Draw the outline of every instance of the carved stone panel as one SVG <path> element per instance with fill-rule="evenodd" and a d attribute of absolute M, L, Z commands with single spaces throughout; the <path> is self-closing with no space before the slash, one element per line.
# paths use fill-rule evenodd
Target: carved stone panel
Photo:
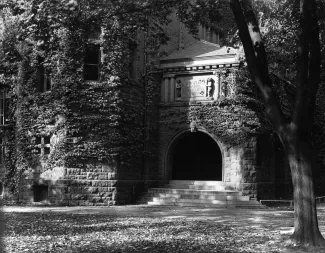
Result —
<path fill-rule="evenodd" d="M 219 89 L 218 86 L 218 77 L 213 75 L 204 75 L 202 76 L 184 76 L 176 78 L 175 93 L 176 101 L 182 101 L 209 100 L 213 100 L 217 98 Z"/>

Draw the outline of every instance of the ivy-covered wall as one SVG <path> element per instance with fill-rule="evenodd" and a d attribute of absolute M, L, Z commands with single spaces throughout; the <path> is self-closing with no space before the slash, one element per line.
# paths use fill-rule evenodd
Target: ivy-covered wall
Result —
<path fill-rule="evenodd" d="M 4 127 L 1 133 L 5 141 L 6 152 L 3 165 L 6 169 L 5 184 L 8 192 L 13 193 L 19 201 L 32 202 L 36 199 L 47 199 L 49 203 L 73 205 L 104 205 L 130 203 L 134 200 L 135 188 L 143 181 L 143 142 L 144 98 L 143 83 L 133 79 L 128 70 L 135 48 L 123 33 L 113 34 L 111 30 L 103 34 L 101 42 L 102 58 L 100 81 L 84 81 L 84 56 L 89 34 L 85 27 L 81 26 L 74 30 L 58 29 L 59 42 L 54 54 L 50 55 L 46 50 L 34 51 L 27 44 L 22 53 L 25 57 L 19 65 L 17 83 L 11 86 L 9 91 L 12 95 L 12 101 L 7 101 L 11 111 L 10 123 Z M 41 67 L 45 70 L 45 75 L 51 78 L 51 90 L 39 92 Z"/>
<path fill-rule="evenodd" d="M 174 139 L 190 129 L 194 121 L 199 131 L 209 134 L 220 146 L 224 163 L 223 179 L 229 189 L 243 190 L 246 195 L 262 198 L 290 196 L 290 174 L 279 143 L 266 119 L 263 106 L 259 101 L 259 96 L 244 70 L 227 69 L 236 74 L 236 96 L 205 103 L 195 102 L 160 103 L 161 82 L 164 74 L 157 66 L 157 59 L 173 50 L 180 49 L 194 41 L 182 24 L 175 30 L 164 31 L 169 21 L 167 17 L 173 8 L 164 1 L 154 1 L 152 6 L 140 1 L 131 4 L 127 1 L 112 5 L 110 1 L 80 1 L 69 4 L 64 1 L 35 1 L 13 8 L 15 17 L 5 30 L 5 38 L 1 43 L 1 58 L 0 83 L 1 89 L 5 88 L 7 93 L 7 120 L 5 125 L 0 127 L 0 132 L 3 144 L 2 163 L 6 192 L 14 195 L 17 200 L 27 202 L 33 201 L 45 198 L 49 203 L 71 205 L 103 205 L 132 203 L 139 192 L 148 187 L 165 183 L 170 177 L 166 156 Z M 99 81 L 84 81 L 84 58 L 87 46 L 92 43 L 88 36 L 99 27 L 103 28 L 99 44 L 102 52 Z M 285 114 L 290 114 L 292 98 L 288 93 L 294 93 L 294 87 L 272 76 L 278 99 Z M 222 35 L 219 42 L 227 44 L 227 35 L 233 35 L 233 20 L 228 8 L 224 13 L 224 20 L 213 28 Z M 320 148 L 316 158 L 321 167 L 323 161 L 322 122 L 322 100 L 318 100 L 318 109 L 316 129 L 319 134 L 314 144 Z M 51 76 L 51 89 L 45 92 L 40 89 L 40 74 L 43 70 L 46 76 Z M 178 17 L 186 18 L 190 12 L 181 5 L 188 1 L 174 1 L 178 7 Z M 195 31 L 200 18 L 196 17 L 188 22 Z M 207 15 L 200 14 L 206 22 L 201 23 L 209 28 L 213 24 L 206 19 Z M 170 45 L 163 50 L 161 46 L 170 36 Z M 208 8 L 209 14 L 218 17 L 218 13 Z M 323 94 L 323 85 L 319 94 Z M 321 188 L 322 180 L 317 185 Z M 271 159 L 265 154 L 271 154 Z"/>

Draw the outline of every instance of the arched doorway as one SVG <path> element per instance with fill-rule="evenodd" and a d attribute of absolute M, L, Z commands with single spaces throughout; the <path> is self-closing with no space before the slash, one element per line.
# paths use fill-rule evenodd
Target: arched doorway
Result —
<path fill-rule="evenodd" d="M 201 180 L 222 181 L 222 155 L 219 147 L 215 140 L 205 133 L 197 131 L 198 132 L 187 132 L 182 134 L 175 142 L 170 152 L 170 156 L 171 176 L 173 180 Z"/>

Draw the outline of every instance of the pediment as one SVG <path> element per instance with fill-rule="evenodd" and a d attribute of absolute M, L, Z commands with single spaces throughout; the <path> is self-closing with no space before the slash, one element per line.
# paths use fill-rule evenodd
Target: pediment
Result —
<path fill-rule="evenodd" d="M 160 66 L 162 69 L 177 68 L 186 68 L 210 66 L 226 65 L 230 65 L 234 64 L 238 66 L 239 62 L 237 55 L 237 50 L 231 47 L 227 47 L 225 46 L 221 47 L 216 44 L 201 40 L 199 40 L 191 44 L 185 48 L 181 50 L 176 51 L 165 57 L 160 60 Z"/>

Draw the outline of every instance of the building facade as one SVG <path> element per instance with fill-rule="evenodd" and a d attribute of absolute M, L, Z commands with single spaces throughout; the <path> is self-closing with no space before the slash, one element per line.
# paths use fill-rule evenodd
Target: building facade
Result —
<path fill-rule="evenodd" d="M 174 15 L 170 28 L 171 41 L 163 48 L 167 56 L 159 58 L 159 66 L 150 74 L 150 83 L 121 81 L 115 76 L 99 78 L 105 51 L 100 45 L 100 32 L 94 32 L 85 51 L 82 86 L 75 85 L 72 72 L 53 71 L 48 75 L 42 67 L 28 77 L 16 102 L 17 116 L 11 126 L 16 139 L 14 148 L 4 145 L 6 157 L 18 155 L 14 166 L 22 173 L 17 173 L 19 178 L 18 197 L 23 203 L 42 202 L 61 205 L 109 205 L 134 203 L 141 192 L 151 187 L 161 186 L 171 180 L 222 181 L 227 189 L 241 191 L 250 197 L 260 199 L 290 196 L 290 174 L 280 143 L 266 120 L 257 94 L 244 76 L 240 64 L 241 53 L 233 48 L 221 45 L 220 35 L 200 26 L 198 39 L 191 36 Z M 139 43 L 135 53 L 132 68 L 134 73 L 144 73 L 144 44 Z M 5 106 L 3 98 L 0 107 L 1 123 L 5 125 Z M 3 165 L 2 179 L 8 174 L 8 165 Z M 66 83 L 59 86 L 59 77 L 66 75 Z M 31 66 L 25 66 L 24 71 L 28 72 Z M 139 40 L 144 37 L 140 33 Z M 154 90 L 150 97 L 150 89 Z"/>

